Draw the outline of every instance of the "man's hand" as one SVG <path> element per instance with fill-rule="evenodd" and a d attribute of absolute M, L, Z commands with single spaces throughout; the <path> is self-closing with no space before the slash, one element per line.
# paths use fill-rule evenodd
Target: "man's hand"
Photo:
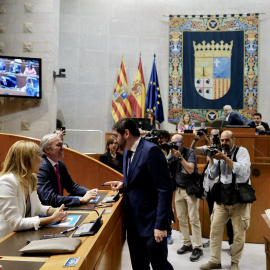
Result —
<path fill-rule="evenodd" d="M 164 237 L 167 237 L 167 230 L 164 230 L 154 229 L 154 236 L 157 243 L 158 243 L 162 241 Z"/>
<path fill-rule="evenodd" d="M 176 150 L 172 148 L 171 151 L 172 155 L 176 157 L 177 158 L 181 157 L 182 156 L 180 152 L 181 151 Z"/>
<path fill-rule="evenodd" d="M 124 183 L 120 181 L 110 181 L 103 184 L 106 185 L 111 186 L 112 190 L 115 191 L 119 190 L 124 188 Z"/>
<path fill-rule="evenodd" d="M 214 150 L 217 152 L 213 157 L 215 159 L 220 160 L 224 160 L 227 156 L 219 150 L 217 149 Z"/>
<path fill-rule="evenodd" d="M 257 128 L 256 129 L 263 131 L 265 131 L 265 130 L 264 126 L 260 125 L 255 127 Z"/>
<path fill-rule="evenodd" d="M 89 202 L 91 199 L 95 199 L 97 195 L 98 189 L 91 189 L 93 190 L 88 190 L 82 198 L 80 198 L 80 200 L 81 204 L 85 204 Z"/>
<path fill-rule="evenodd" d="M 202 131 L 203 134 L 202 135 L 198 135 L 198 130 L 194 130 L 195 135 L 194 138 L 194 139 L 198 139 L 202 141 L 207 141 L 206 136 L 206 134 Z"/>

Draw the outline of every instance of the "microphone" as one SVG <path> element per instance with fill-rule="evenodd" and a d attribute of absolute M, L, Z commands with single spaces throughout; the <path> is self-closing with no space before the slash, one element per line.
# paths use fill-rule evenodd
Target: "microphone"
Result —
<path fill-rule="evenodd" d="M 255 146 L 251 145 L 252 148 L 259 153 L 264 157 L 270 162 L 270 158 L 268 157 L 256 148 Z"/>

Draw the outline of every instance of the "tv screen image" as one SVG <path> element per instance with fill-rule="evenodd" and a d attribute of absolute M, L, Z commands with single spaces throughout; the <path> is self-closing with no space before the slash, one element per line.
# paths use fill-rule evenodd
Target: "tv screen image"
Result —
<path fill-rule="evenodd" d="M 14 97 L 35 98 L 39 99 L 42 97 L 41 78 L 41 69 L 42 63 L 41 58 L 18 57 L 10 56 L 6 56 L 0 55 L 0 97 Z"/>

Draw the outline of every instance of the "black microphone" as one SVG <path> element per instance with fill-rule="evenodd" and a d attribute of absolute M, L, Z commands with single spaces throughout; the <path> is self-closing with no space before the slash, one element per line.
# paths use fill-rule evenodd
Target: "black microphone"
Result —
<path fill-rule="evenodd" d="M 264 154 L 258 150 L 255 146 L 251 145 L 252 148 L 259 153 L 264 157 L 270 162 L 270 158 L 269 158 Z"/>

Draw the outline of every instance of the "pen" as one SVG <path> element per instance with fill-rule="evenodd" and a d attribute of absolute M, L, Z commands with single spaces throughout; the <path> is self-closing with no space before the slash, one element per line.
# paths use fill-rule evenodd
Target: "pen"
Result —
<path fill-rule="evenodd" d="M 73 227 L 64 231 L 60 232 L 60 234 L 63 234 L 77 229 L 78 227 L 79 226 L 74 226 L 76 227 Z"/>
<path fill-rule="evenodd" d="M 110 186 L 112 185 L 102 184 L 100 185 L 103 186 Z"/>

